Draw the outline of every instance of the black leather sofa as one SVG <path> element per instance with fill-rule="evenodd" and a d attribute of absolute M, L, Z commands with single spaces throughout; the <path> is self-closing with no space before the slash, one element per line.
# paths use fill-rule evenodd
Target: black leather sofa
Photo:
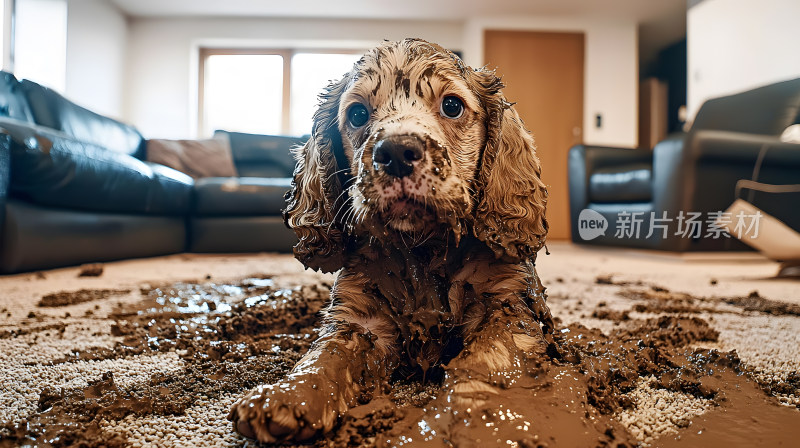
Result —
<path fill-rule="evenodd" d="M 284 194 L 290 189 L 295 163 L 290 153 L 290 148 L 304 143 L 305 138 L 260 135 L 221 131 L 216 131 L 229 139 L 239 178 L 205 178 L 196 180 L 194 185 L 192 208 L 188 218 L 188 252 L 250 252 L 269 251 L 290 252 L 297 241 L 294 232 L 286 227 L 281 214 L 285 206 Z"/>
<path fill-rule="evenodd" d="M 747 250 L 746 246 L 734 238 L 715 238 L 706 236 L 709 213 L 726 210 L 736 198 L 736 185 L 739 180 L 746 179 L 774 185 L 800 184 L 800 144 L 784 143 L 778 138 L 787 127 L 800 122 L 800 79 L 795 79 L 708 101 L 703 104 L 689 132 L 669 136 L 650 150 L 579 145 L 569 149 L 568 166 L 572 240 L 577 243 L 644 248 L 674 251 Z M 800 195 L 778 194 L 750 191 L 744 198 L 767 213 L 781 220 L 794 229 L 800 229 Z M 599 213 L 609 223 L 605 234 L 589 239 L 582 238 L 580 226 L 588 223 L 579 219 L 584 208 Z M 678 234 L 678 217 L 680 212 L 701 212 L 704 229 L 699 239 Z M 623 217 L 624 225 L 617 226 L 622 212 L 642 213 L 641 232 L 639 236 L 631 235 L 628 216 Z M 668 221 L 657 221 L 653 224 L 668 226 L 666 239 L 658 226 L 648 239 L 652 216 L 663 218 L 665 212 Z"/>
<path fill-rule="evenodd" d="M 294 165 L 288 149 L 303 140 L 288 137 L 225 133 L 230 140 L 235 164 L 241 177 L 194 179 L 166 166 L 146 162 L 146 140 L 135 128 L 78 106 L 52 90 L 26 80 L 19 81 L 10 73 L 0 72 L 0 273 L 10 273 L 86 263 L 185 252 L 237 252 L 290 251 L 296 240 L 293 232 L 286 228 L 280 215 Z"/>

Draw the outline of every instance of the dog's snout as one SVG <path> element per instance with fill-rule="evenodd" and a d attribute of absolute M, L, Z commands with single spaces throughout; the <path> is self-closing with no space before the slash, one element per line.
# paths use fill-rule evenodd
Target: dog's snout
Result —
<path fill-rule="evenodd" d="M 414 167 L 413 162 L 422 159 L 424 151 L 424 143 L 419 137 L 412 135 L 401 135 L 388 137 L 377 142 L 373 149 L 373 161 L 378 169 L 382 168 L 387 174 L 400 178 L 410 175 L 413 171 Z"/>

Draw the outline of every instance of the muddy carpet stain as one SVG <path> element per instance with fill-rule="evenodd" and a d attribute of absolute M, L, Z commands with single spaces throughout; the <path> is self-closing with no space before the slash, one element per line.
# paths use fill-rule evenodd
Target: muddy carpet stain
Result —
<path fill-rule="evenodd" d="M 631 395 L 647 377 L 651 388 L 708 402 L 710 410 L 680 425 L 671 435 L 658 440 L 659 446 L 741 446 L 744 439 L 760 446 L 785 445 L 800 438 L 800 412 L 793 407 L 777 405 L 770 388 L 751 379 L 735 353 L 695 348 L 716 342 L 720 334 L 698 315 L 714 308 L 688 296 L 671 294 L 663 288 L 651 288 L 639 293 L 621 291 L 630 298 L 648 297 L 651 307 L 618 311 L 597 307 L 593 317 L 615 321 L 615 327 L 606 333 L 577 324 L 561 325 L 548 338 L 547 358 L 523 359 L 524 374 L 515 383 L 503 385 L 481 409 L 464 409 L 446 399 L 448 395 L 437 383 L 401 382 L 389 385 L 369 403 L 350 409 L 334 432 L 315 442 L 318 447 L 398 446 L 633 447 L 642 443 L 616 416 L 636 407 Z M 115 321 L 109 331 L 119 339 L 114 347 L 92 347 L 73 352 L 52 362 L 53 367 L 77 361 L 115 360 L 137 355 L 175 353 L 184 361 L 178 372 L 152 374 L 148 380 L 121 384 L 110 371 L 81 388 L 48 387 L 41 391 L 36 410 L 17 424 L 0 424 L 0 447 L 24 445 L 61 447 L 72 446 L 129 446 L 125 437 L 102 430 L 100 421 L 118 421 L 128 416 L 181 415 L 200 401 L 243 393 L 258 384 L 276 382 L 292 368 L 316 337 L 321 311 L 330 293 L 330 285 L 318 284 L 288 289 L 281 288 L 265 275 L 224 283 L 190 281 L 143 287 L 139 304 L 118 307 L 107 317 Z M 62 306 L 131 293 L 126 290 L 82 290 L 43 297 L 40 306 Z M 735 301 L 735 305 L 768 313 L 776 308 L 759 296 Z M 769 385 L 785 393 L 797 393 L 800 379 L 790 376 L 786 383 Z M 597 284 L 624 286 L 605 278 Z M 634 313 L 651 313 L 648 318 L 634 318 Z M 792 310 L 778 309 L 778 314 L 794 314 Z"/>

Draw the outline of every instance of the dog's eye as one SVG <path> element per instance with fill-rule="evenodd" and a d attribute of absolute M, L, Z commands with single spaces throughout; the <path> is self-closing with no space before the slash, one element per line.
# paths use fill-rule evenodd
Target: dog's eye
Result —
<path fill-rule="evenodd" d="M 366 107 L 362 104 L 355 104 L 350 106 L 347 112 L 348 122 L 355 128 L 359 128 L 365 125 L 369 120 L 370 116 L 369 112 Z"/>
<path fill-rule="evenodd" d="M 464 109 L 464 105 L 461 99 L 455 96 L 446 96 L 443 100 L 440 107 L 440 111 L 442 115 L 448 118 L 455 119 L 459 118 L 463 113 Z"/>

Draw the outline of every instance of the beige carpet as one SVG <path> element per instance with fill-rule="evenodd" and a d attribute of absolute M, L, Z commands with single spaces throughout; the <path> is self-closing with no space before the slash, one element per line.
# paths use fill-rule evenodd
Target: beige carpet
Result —
<path fill-rule="evenodd" d="M 239 382 L 227 387 L 209 385 L 192 389 L 190 399 L 175 392 L 164 378 L 187 375 L 188 350 L 183 346 L 128 350 L 123 342 L 140 334 L 130 331 L 124 320 L 155 303 L 165 305 L 153 291 L 165 291 L 176 282 L 188 291 L 175 306 L 204 305 L 191 312 L 195 323 L 206 313 L 259 297 L 259 304 L 280 308 L 292 299 L 291 287 L 325 285 L 332 277 L 303 270 L 301 265 L 288 255 L 265 254 L 248 256 L 181 255 L 104 264 L 100 277 L 79 277 L 79 267 L 0 277 L 0 446 L 22 444 L 27 436 L 41 445 L 67 446 L 76 440 L 50 440 L 35 431 L 57 433 L 65 423 L 46 415 L 77 391 L 85 399 L 80 406 L 106 399 L 108 390 L 159 394 L 144 411 L 132 406 L 97 412 L 78 425 L 83 438 L 119 446 L 240 446 L 247 442 L 233 432 L 226 416 L 230 405 L 243 391 Z M 577 323 L 609 333 L 627 322 L 667 314 L 690 314 L 706 321 L 720 336 L 701 345 L 725 352 L 735 350 L 749 375 L 770 391 L 773 401 L 792 409 L 800 403 L 792 388 L 768 386 L 795 381 L 800 365 L 800 282 L 771 279 L 779 266 L 753 254 L 699 254 L 683 256 L 638 251 L 589 249 L 565 244 L 549 244 L 550 255 L 541 254 L 536 266 L 548 291 L 551 310 L 564 326 Z M 639 443 L 656 446 L 667 437 L 692 429 L 691 421 L 717 405 L 710 400 L 654 386 L 648 378 L 641 378 L 634 389 L 625 393 L 631 403 L 613 414 Z M 267 379 L 290 368 L 294 354 L 270 359 L 278 368 L 255 363 L 251 368 Z M 81 297 L 81 303 L 64 304 L 57 292 L 103 291 L 63 297 Z M 310 341 L 298 340 L 289 348 L 280 345 L 286 352 L 301 351 Z M 210 288 L 228 300 L 202 299 Z M 215 376 L 203 370 L 196 377 L 213 384 Z M 38 424 L 29 435 L 19 428 L 30 422 Z M 325 295 L 324 286 L 309 294 Z M 227 346 L 223 359 L 237 348 Z M 176 316 L 178 334 L 183 323 Z M 113 371 L 113 384 L 106 375 Z"/>

